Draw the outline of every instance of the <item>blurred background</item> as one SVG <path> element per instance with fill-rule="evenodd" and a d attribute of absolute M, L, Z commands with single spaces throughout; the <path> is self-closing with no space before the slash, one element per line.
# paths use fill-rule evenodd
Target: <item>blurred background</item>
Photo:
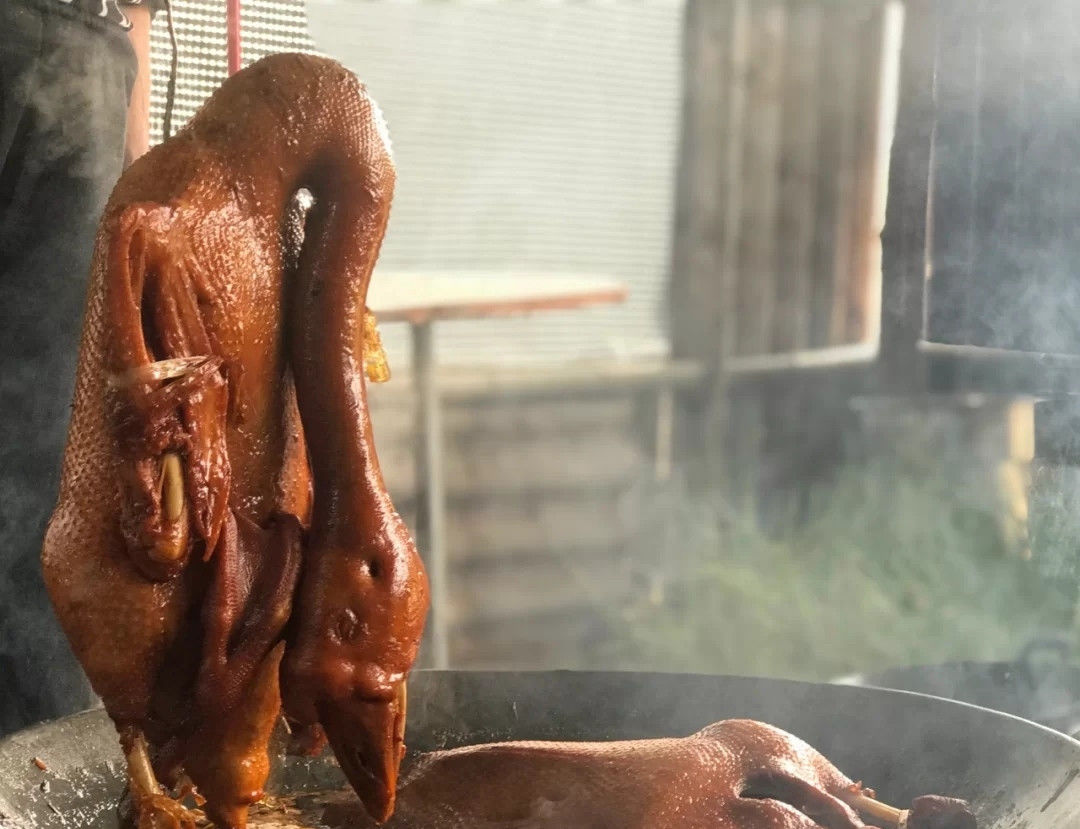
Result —
<path fill-rule="evenodd" d="M 619 284 L 625 300 L 511 317 L 480 315 L 428 324 L 438 406 L 438 487 L 431 493 L 432 458 L 418 449 L 419 391 L 416 324 L 383 323 L 393 380 L 370 390 L 379 454 L 391 492 L 410 524 L 441 497 L 446 520 L 422 528 L 422 553 L 440 537 L 442 656 L 423 656 L 459 668 L 633 668 L 887 682 L 973 698 L 1071 730 L 1080 727 L 1080 675 L 1073 666 L 1080 538 L 1073 393 L 1080 390 L 1080 221 L 1076 153 L 1080 140 L 1080 10 L 1065 1 L 694 0 L 522 2 L 320 0 L 243 0 L 243 63 L 280 50 L 310 50 L 338 58 L 361 77 L 386 114 L 398 168 L 398 191 L 374 284 L 456 277 L 497 294 L 568 279 Z M 225 10 L 220 0 L 172 0 L 180 56 L 176 119 L 181 124 L 225 77 Z M 154 108 L 158 136 L 171 54 L 162 14 L 154 30 Z"/>

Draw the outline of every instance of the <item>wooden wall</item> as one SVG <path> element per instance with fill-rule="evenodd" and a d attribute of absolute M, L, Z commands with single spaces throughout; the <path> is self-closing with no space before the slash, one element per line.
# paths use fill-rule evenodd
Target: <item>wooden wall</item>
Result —
<path fill-rule="evenodd" d="M 816 2 L 812 0 L 689 0 L 685 38 L 685 101 L 673 263 L 672 307 L 676 354 L 716 360 L 716 348 L 731 359 L 863 343 L 877 336 L 880 320 L 880 233 L 883 222 L 890 118 L 890 66 L 896 55 L 890 36 L 898 27 L 896 4 L 863 0 Z"/>
<path fill-rule="evenodd" d="M 680 456 L 691 463 L 703 454 L 714 462 L 700 474 L 709 484 L 727 484 L 746 506 L 759 501 L 761 495 L 818 478 L 842 456 L 843 432 L 852 425 L 846 399 L 863 388 L 881 331 L 881 248 L 903 18 L 900 5 L 882 0 L 688 0 L 684 46 L 685 86 L 671 285 L 671 340 L 676 357 L 700 360 L 714 371 L 711 395 L 684 395 L 677 438 Z"/>
<path fill-rule="evenodd" d="M 964 391 L 985 395 L 979 429 L 995 434 L 1036 395 L 1075 394 L 1080 385 L 1076 315 L 1080 293 L 1070 264 L 1078 249 L 1073 202 L 1080 86 L 1065 68 L 1076 64 L 1078 16 L 1070 3 L 1012 4 L 1008 2 L 753 0 L 718 3 L 690 0 L 685 34 L 686 90 L 671 292 L 673 342 L 677 356 L 708 361 L 715 379 L 710 396 L 684 399 L 678 442 L 685 461 L 704 455 L 714 459 L 705 480 L 724 484 L 767 518 L 769 499 L 824 479 L 838 463 L 855 458 L 844 445 L 859 442 L 864 452 L 887 447 L 856 439 L 866 425 L 851 405 L 858 396 L 879 396 L 869 407 L 906 413 L 916 420 L 933 407 L 950 408 L 960 423 L 971 420 Z M 1008 473 L 1001 533 L 1012 547 L 1021 547 L 1024 474 Z M 1044 423 L 1044 451 L 1055 456 L 1068 441 L 1069 427 Z M 1031 458 L 995 448 L 1014 472 Z M 988 450 L 971 439 L 972 469 Z M 1073 397 L 1052 402 L 1067 412 L 1076 409 Z M 1037 408 L 1029 431 L 1041 427 Z"/>
<path fill-rule="evenodd" d="M 448 526 L 450 658 L 452 667 L 583 667 L 589 641 L 619 610 L 637 575 L 625 551 L 638 523 L 633 492 L 656 475 L 655 408 L 660 371 L 655 380 L 644 376 L 591 391 L 551 382 L 538 389 L 499 391 L 497 386 L 456 392 L 454 376 L 443 377 L 447 398 L 444 412 Z M 379 455 L 388 487 L 407 523 L 414 524 L 414 402 L 408 377 L 395 378 L 391 383 L 371 388 L 371 408 Z"/>

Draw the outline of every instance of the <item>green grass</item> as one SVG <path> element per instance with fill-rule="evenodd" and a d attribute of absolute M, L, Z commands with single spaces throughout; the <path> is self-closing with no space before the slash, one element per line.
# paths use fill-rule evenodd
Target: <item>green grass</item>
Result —
<path fill-rule="evenodd" d="M 639 534 L 627 558 L 640 568 L 644 587 L 632 601 L 611 615 L 611 637 L 598 649 L 597 660 L 619 668 L 702 671 L 820 679 L 890 666 L 935 663 L 956 659 L 1011 659 L 1033 634 L 1073 627 L 1080 542 L 1080 508 L 1059 479 L 1033 498 L 1035 558 L 1027 562 L 1005 547 L 988 494 L 971 491 L 978 483 L 958 484 L 947 472 L 948 459 L 888 458 L 845 470 L 835 481 L 812 492 L 808 514 L 798 521 L 778 521 L 779 529 L 766 536 L 750 519 L 732 510 L 719 495 L 691 497 L 674 487 L 648 496 Z"/>

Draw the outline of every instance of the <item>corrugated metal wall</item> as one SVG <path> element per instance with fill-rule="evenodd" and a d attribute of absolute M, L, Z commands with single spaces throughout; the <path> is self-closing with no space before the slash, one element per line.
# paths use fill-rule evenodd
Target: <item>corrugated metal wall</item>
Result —
<path fill-rule="evenodd" d="M 173 123 L 175 129 L 183 125 L 226 77 L 226 25 L 224 0 L 172 0 L 174 21 L 179 49 L 178 81 Z M 243 56 L 246 64 L 269 54 L 284 51 L 314 51 L 308 34 L 303 0 L 243 0 Z M 161 140 L 166 90 L 171 56 L 165 13 L 156 15 L 151 37 L 152 55 L 151 136 L 155 143 Z"/>
<path fill-rule="evenodd" d="M 671 232 L 675 156 L 678 139 L 681 0 L 648 3 L 584 3 L 370 2 L 366 0 L 309 0 L 306 10 L 317 49 L 343 61 L 363 79 L 387 114 L 399 169 L 399 182 L 388 236 L 379 265 L 380 272 L 472 269 L 512 276 L 517 271 L 604 275 L 624 281 L 630 289 L 630 300 L 622 306 L 517 319 L 452 322 L 438 327 L 440 360 L 455 364 L 641 356 L 667 353 L 663 319 Z M 176 112 L 181 123 L 224 77 L 224 4 L 218 0 L 174 0 L 181 51 L 181 91 Z M 304 5 L 300 2 L 244 0 L 244 62 L 270 52 L 311 46 L 304 33 Z M 155 117 L 160 118 L 167 64 L 162 18 L 155 29 Z M 384 335 L 395 369 L 407 362 L 404 331 L 390 325 Z"/>
<path fill-rule="evenodd" d="M 372 3 L 353 0 L 309 0 L 310 26 L 318 47 L 346 63 L 363 78 L 386 112 L 400 169 L 399 188 L 381 267 L 412 270 L 463 268 L 541 270 L 608 274 L 626 282 L 632 294 L 625 306 L 507 321 L 461 322 L 442 326 L 440 347 L 447 361 L 462 362 L 492 359 L 558 359 L 661 353 L 667 346 L 661 319 L 668 266 L 675 156 L 678 140 L 681 3 Z"/>

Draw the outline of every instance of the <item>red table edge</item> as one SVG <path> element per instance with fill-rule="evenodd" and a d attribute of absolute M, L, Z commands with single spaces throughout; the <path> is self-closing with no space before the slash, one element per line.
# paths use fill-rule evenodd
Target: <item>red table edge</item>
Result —
<path fill-rule="evenodd" d="M 612 286 L 585 293 L 552 294 L 513 300 L 509 299 L 491 303 L 447 304 L 413 308 L 395 308 L 381 311 L 376 307 L 370 308 L 380 322 L 405 322 L 416 325 L 442 320 L 516 316 L 544 310 L 569 310 L 623 302 L 629 294 L 625 286 Z"/>

